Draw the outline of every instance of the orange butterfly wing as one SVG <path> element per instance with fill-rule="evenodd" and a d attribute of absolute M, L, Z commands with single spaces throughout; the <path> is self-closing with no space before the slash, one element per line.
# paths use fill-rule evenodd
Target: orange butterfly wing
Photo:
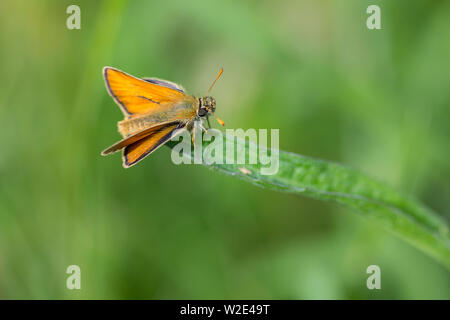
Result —
<path fill-rule="evenodd" d="M 103 73 L 107 90 L 114 100 L 120 107 L 126 117 L 131 117 L 135 115 L 143 115 L 152 112 L 163 112 L 172 105 L 186 100 L 188 96 L 180 90 L 166 86 L 162 80 L 161 83 L 148 81 L 137 78 L 117 69 L 110 67 L 104 67 Z"/>
<path fill-rule="evenodd" d="M 138 132 L 121 140 L 109 147 L 103 151 L 102 151 L 101 155 L 105 156 L 118 151 L 127 146 L 142 139 L 147 136 L 154 133 L 156 131 L 168 125 L 178 124 L 178 127 L 181 128 L 185 126 L 184 123 L 178 122 L 168 122 L 160 124 L 159 124 Z"/>
<path fill-rule="evenodd" d="M 143 138 L 126 146 L 123 150 L 123 156 L 122 156 L 124 168 L 128 168 L 136 164 L 165 143 L 172 137 L 175 130 L 180 128 L 185 125 L 177 122 L 153 127 L 154 129 L 150 134 Z"/>

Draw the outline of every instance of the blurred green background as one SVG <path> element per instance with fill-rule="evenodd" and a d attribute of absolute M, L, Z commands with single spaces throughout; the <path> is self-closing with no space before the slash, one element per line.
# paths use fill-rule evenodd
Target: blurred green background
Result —
<path fill-rule="evenodd" d="M 175 166 L 170 160 L 170 149 L 162 148 L 132 169 L 123 170 L 119 154 L 101 158 L 100 151 L 119 139 L 116 123 L 123 116 L 104 88 L 101 67 L 111 65 L 137 76 L 153 76 L 181 83 L 191 94 L 203 95 L 222 65 L 225 73 L 212 91 L 218 103 L 217 115 L 225 120 L 228 128 L 279 128 L 281 149 L 348 164 L 416 196 L 448 220 L 450 204 L 450 129 L 450 1 L 360 1 L 120 1 L 0 1 L 0 143 L 0 299 L 107 299 L 232 299 L 367 299 L 450 298 L 450 278 L 447 270 L 425 254 L 347 208 L 330 203 L 265 190 L 200 166 Z M 382 290 L 369 291 L 366 287 L 366 268 L 373 263 L 381 267 Z M 66 267 L 72 264 L 81 266 L 82 290 L 66 290 Z M 382 30 L 366 29 L 366 9 L 371 3 L 381 6 Z M 66 29 L 66 7 L 73 3 L 81 7 L 81 30 Z"/>

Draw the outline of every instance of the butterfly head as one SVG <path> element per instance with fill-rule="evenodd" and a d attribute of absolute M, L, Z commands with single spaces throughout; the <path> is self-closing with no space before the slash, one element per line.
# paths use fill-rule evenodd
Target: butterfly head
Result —
<path fill-rule="evenodd" d="M 214 98 L 209 96 L 204 96 L 206 97 L 199 98 L 199 107 L 198 112 L 197 112 L 199 117 L 203 117 L 209 114 L 211 114 L 215 112 L 215 108 L 216 102 Z"/>

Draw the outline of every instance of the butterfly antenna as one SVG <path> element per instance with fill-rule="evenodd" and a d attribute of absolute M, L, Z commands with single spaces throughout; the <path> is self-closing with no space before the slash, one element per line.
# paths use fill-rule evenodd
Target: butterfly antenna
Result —
<path fill-rule="evenodd" d="M 206 94 L 207 96 L 215 84 L 218 79 L 221 75 L 223 71 L 223 68 L 221 68 L 216 78 L 208 90 Z"/>

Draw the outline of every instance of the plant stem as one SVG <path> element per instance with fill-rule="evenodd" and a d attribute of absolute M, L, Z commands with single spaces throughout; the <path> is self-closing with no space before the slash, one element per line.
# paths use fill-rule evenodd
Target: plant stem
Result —
<path fill-rule="evenodd" d="M 265 166 L 259 164 L 231 164 L 222 163 L 204 164 L 213 169 L 244 180 L 266 189 L 293 193 L 327 201 L 331 200 L 357 209 L 361 214 L 384 225 L 388 229 L 392 230 L 403 238 L 439 261 L 450 269 L 450 242 L 447 223 L 431 210 L 412 197 L 397 191 L 386 184 L 370 177 L 354 169 L 334 163 L 315 159 L 279 150 L 279 171 L 272 175 L 262 175 L 260 169 Z M 244 150 L 247 158 L 251 155 L 259 155 L 261 150 L 267 150 L 271 155 L 275 150 L 266 149 L 237 137 L 223 134 L 226 141 L 234 146 L 234 150 Z M 195 150 L 190 150 L 184 156 L 193 159 Z M 204 151 L 211 142 L 203 141 L 202 148 Z M 170 141 L 167 145 L 172 148 L 178 143 L 174 141 Z"/>

